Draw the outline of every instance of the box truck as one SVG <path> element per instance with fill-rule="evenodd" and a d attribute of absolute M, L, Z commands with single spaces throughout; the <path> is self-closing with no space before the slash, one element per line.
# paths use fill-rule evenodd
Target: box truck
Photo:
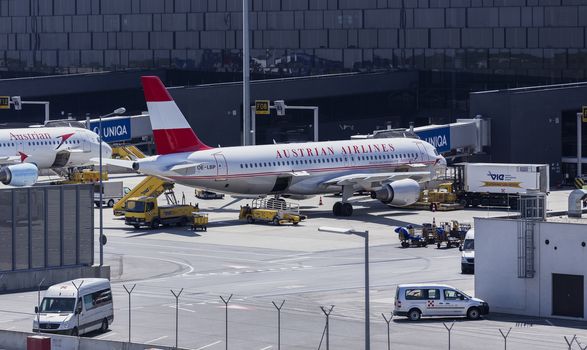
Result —
<path fill-rule="evenodd" d="M 466 207 L 489 206 L 517 208 L 519 195 L 525 193 L 529 190 L 537 190 L 543 193 L 549 193 L 549 169 L 547 164 L 516 164 L 494 163 L 457 163 L 455 167 L 455 173 L 454 190 L 458 197 L 458 201 Z"/>

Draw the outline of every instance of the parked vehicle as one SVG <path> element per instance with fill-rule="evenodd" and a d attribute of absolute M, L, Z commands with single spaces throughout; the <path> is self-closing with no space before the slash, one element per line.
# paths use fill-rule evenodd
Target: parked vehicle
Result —
<path fill-rule="evenodd" d="M 113 302 L 110 283 L 108 279 L 98 278 L 87 278 L 64 282 L 51 286 L 46 292 L 39 306 L 35 307 L 35 318 L 33 322 L 33 332 L 39 331 L 53 333 L 67 334 L 76 336 L 96 330 L 104 332 L 108 329 L 114 318 L 113 311 Z"/>
<path fill-rule="evenodd" d="M 441 222 L 439 226 L 436 229 L 436 237 L 435 241 L 437 248 L 441 247 L 442 243 L 445 243 L 447 248 L 456 247 L 460 247 L 465 237 L 466 233 L 471 227 L 471 225 L 467 223 L 460 223 L 456 220 L 452 220 L 447 222 Z"/>
<path fill-rule="evenodd" d="M 412 321 L 417 321 L 423 316 L 465 316 L 471 320 L 479 319 L 481 316 L 489 313 L 489 307 L 487 303 L 480 299 L 469 296 L 465 293 L 451 286 L 439 284 L 405 284 L 398 286 L 396 290 L 394 315 L 407 317 Z"/>
<path fill-rule="evenodd" d="M 123 182 L 119 181 L 114 182 L 102 182 L 103 189 L 102 194 L 102 205 L 112 208 L 115 204 L 119 201 L 129 192 L 130 192 L 130 188 L 123 186 Z M 100 197 L 100 184 L 95 182 L 94 187 L 94 202 L 97 208 L 99 207 Z"/>
<path fill-rule="evenodd" d="M 130 198 L 126 203 L 125 214 L 125 224 L 138 228 L 142 226 L 146 226 L 152 228 L 156 228 L 160 225 L 168 225 L 175 224 L 179 226 L 185 225 L 192 222 L 192 213 L 200 210 L 195 206 L 183 204 L 178 204 L 163 206 L 159 206 L 156 197 L 143 197 Z"/>
<path fill-rule="evenodd" d="M 456 174 L 453 188 L 460 203 L 466 207 L 491 206 L 509 207 L 513 209 L 517 208 L 520 194 L 537 189 L 541 192 L 549 193 L 549 169 L 547 164 L 508 164 L 486 163 L 460 163 L 455 165 Z"/>
<path fill-rule="evenodd" d="M 207 226 L 209 221 L 208 219 L 208 215 L 209 214 L 205 213 L 194 212 L 193 214 L 192 212 L 192 230 L 197 231 L 195 230 L 200 230 L 207 231 Z"/>
<path fill-rule="evenodd" d="M 474 273 L 474 260 L 475 256 L 474 247 L 474 229 L 470 229 L 467 233 L 465 237 L 463 245 L 458 249 L 462 252 L 461 255 L 461 270 L 463 274 L 468 273 Z"/>
<path fill-rule="evenodd" d="M 298 225 L 301 221 L 306 219 L 306 216 L 300 214 L 298 205 L 279 200 L 272 198 L 268 199 L 257 199 L 253 200 L 252 205 L 241 206 L 239 214 L 239 220 L 244 220 L 249 223 L 260 222 L 269 222 L 277 225 L 291 223 L 294 225 Z"/>
<path fill-rule="evenodd" d="M 205 190 L 201 189 L 196 189 L 195 191 L 195 195 L 197 198 L 204 199 L 223 199 L 225 195 L 223 194 Z"/>
<path fill-rule="evenodd" d="M 426 247 L 428 243 L 428 238 L 421 235 L 417 235 L 411 225 L 406 226 L 408 227 L 398 227 L 394 230 L 398 235 L 398 239 L 400 240 L 402 248 L 407 248 L 411 246 L 414 247 Z"/>

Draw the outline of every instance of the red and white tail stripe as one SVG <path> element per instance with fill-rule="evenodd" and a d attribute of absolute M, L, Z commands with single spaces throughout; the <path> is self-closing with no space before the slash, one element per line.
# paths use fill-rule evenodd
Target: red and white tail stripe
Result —
<path fill-rule="evenodd" d="M 203 143 L 196 135 L 161 81 L 157 76 L 142 76 L 141 80 L 153 130 L 154 140 L 158 154 L 162 155 L 174 153 L 199 151 L 212 148 Z"/>

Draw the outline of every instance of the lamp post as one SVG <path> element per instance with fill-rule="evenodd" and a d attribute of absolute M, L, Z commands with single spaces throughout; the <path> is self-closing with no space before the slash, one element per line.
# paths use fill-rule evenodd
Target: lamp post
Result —
<path fill-rule="evenodd" d="M 348 229 L 332 227 L 319 227 L 318 231 L 337 233 L 346 234 L 351 234 L 359 236 L 364 238 L 364 252 L 365 278 L 364 276 L 365 284 L 365 350 L 370 350 L 370 315 L 369 308 L 370 303 L 369 296 L 369 245 L 368 240 L 369 230 L 361 231 L 353 229 Z"/>
<path fill-rule="evenodd" d="M 99 234 L 100 260 L 100 266 L 103 266 L 103 202 L 103 190 L 102 167 L 102 140 L 103 136 L 102 129 L 102 118 L 104 118 L 116 115 L 120 115 L 126 112 L 125 108 L 121 107 L 108 114 L 99 116 L 99 226 L 100 236 Z"/>

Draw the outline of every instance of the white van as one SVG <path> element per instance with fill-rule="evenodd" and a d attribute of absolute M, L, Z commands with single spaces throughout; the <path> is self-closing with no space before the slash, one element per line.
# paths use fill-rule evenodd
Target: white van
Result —
<path fill-rule="evenodd" d="M 108 279 L 98 278 L 85 278 L 61 283 L 50 287 L 46 292 L 39 307 L 35 307 L 35 317 L 33 321 L 33 332 L 37 331 L 73 335 L 75 336 L 97 330 L 106 331 L 113 320 L 113 303 L 110 283 Z M 79 294 L 74 284 L 79 288 Z"/>
<path fill-rule="evenodd" d="M 447 285 L 417 284 L 407 284 L 403 285 L 399 285 L 396 290 L 395 306 L 393 314 L 399 316 L 406 316 L 412 321 L 417 321 L 423 316 L 465 316 L 470 319 L 477 319 L 482 315 L 489 314 L 489 307 L 487 303 L 480 299 L 474 298 L 455 288 Z"/>
<path fill-rule="evenodd" d="M 463 244 L 459 249 L 462 253 L 461 254 L 461 270 L 463 274 L 470 273 L 474 273 L 474 260 L 475 256 L 474 247 L 474 229 L 470 229 L 466 234 Z"/>

